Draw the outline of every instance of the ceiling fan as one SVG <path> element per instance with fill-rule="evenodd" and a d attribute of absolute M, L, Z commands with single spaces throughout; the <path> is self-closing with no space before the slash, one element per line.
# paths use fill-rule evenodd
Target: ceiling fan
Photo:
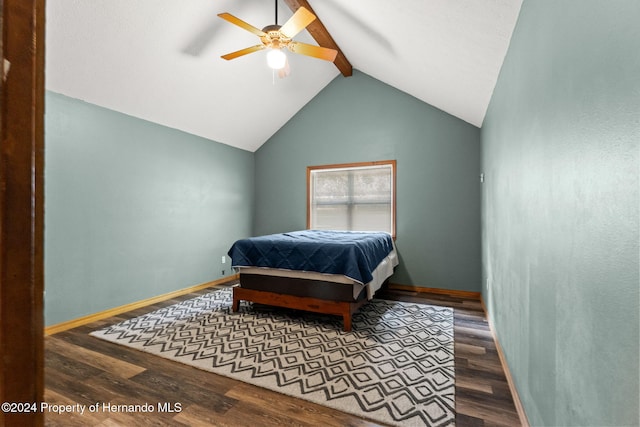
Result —
<path fill-rule="evenodd" d="M 336 50 L 295 41 L 291 40 L 317 18 L 315 15 L 307 9 L 303 7 L 298 8 L 290 19 L 282 26 L 277 24 L 278 16 L 277 0 L 275 0 L 275 24 L 259 29 L 228 13 L 219 13 L 219 17 L 256 35 L 260 38 L 261 44 L 253 46 L 221 56 L 224 60 L 231 60 L 260 50 L 269 49 L 267 56 L 268 65 L 275 70 L 279 70 L 280 77 L 288 76 L 288 62 L 282 49 L 287 48 L 292 52 L 333 62 L 337 54 Z"/>

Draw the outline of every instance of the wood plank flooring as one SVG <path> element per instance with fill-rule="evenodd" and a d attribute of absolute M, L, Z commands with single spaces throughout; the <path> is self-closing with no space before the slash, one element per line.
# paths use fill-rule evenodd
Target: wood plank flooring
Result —
<path fill-rule="evenodd" d="M 45 339 L 45 401 L 51 405 L 69 405 L 66 413 L 45 412 L 45 425 L 52 426 L 244 426 L 250 427 L 287 426 L 334 426 L 373 427 L 379 424 L 315 404 L 287 396 L 94 338 L 87 334 L 94 330 L 210 291 L 207 289 L 139 309 L 50 336 Z M 516 426 L 520 424 L 505 376 L 480 301 L 450 296 L 394 290 L 385 290 L 378 296 L 382 298 L 454 307 L 455 315 L 456 426 Z M 138 407 L 138 412 L 128 412 L 118 405 L 142 405 L 148 403 L 153 409 L 153 413 L 143 406 Z M 84 414 L 77 414 L 78 405 L 86 405 Z M 90 412 L 90 405 L 98 404 L 98 410 Z"/>

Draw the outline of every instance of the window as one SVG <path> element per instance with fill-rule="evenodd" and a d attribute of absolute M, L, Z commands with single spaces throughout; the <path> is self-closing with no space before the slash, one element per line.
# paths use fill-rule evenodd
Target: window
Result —
<path fill-rule="evenodd" d="M 307 168 L 307 228 L 358 231 L 385 231 L 395 236 L 395 178 L 396 160 L 374 162 L 320 166 L 311 166 Z"/>

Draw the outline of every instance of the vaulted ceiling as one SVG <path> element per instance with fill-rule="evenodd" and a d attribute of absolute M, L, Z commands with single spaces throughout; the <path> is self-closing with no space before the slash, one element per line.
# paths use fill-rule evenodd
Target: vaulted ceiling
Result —
<path fill-rule="evenodd" d="M 46 86 L 49 90 L 140 118 L 250 151 L 255 151 L 320 91 L 335 78 L 345 78 L 333 63 L 287 52 L 291 70 L 290 77 L 280 79 L 266 66 L 264 50 L 229 61 L 221 60 L 220 55 L 258 44 L 256 36 L 217 17 L 218 13 L 227 12 L 259 28 L 275 23 L 274 0 L 47 0 Z M 476 126 L 481 127 L 523 0 L 308 0 L 309 4 L 354 68 Z M 293 0 L 278 0 L 278 23 L 282 24 L 293 14 L 287 5 Z M 294 39 L 307 43 L 318 44 L 306 29 Z"/>

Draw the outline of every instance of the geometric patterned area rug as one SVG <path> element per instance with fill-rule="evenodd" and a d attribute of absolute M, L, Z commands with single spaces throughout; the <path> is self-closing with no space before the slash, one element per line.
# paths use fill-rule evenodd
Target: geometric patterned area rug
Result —
<path fill-rule="evenodd" d="M 449 308 L 377 299 L 365 304 L 353 317 L 353 331 L 342 331 L 342 318 L 269 307 L 242 302 L 239 312 L 231 312 L 232 289 L 224 288 L 90 333 L 96 337 L 157 355 L 208 371 L 346 412 L 374 421 L 399 426 L 454 426 L 455 415 L 453 310 Z"/>

